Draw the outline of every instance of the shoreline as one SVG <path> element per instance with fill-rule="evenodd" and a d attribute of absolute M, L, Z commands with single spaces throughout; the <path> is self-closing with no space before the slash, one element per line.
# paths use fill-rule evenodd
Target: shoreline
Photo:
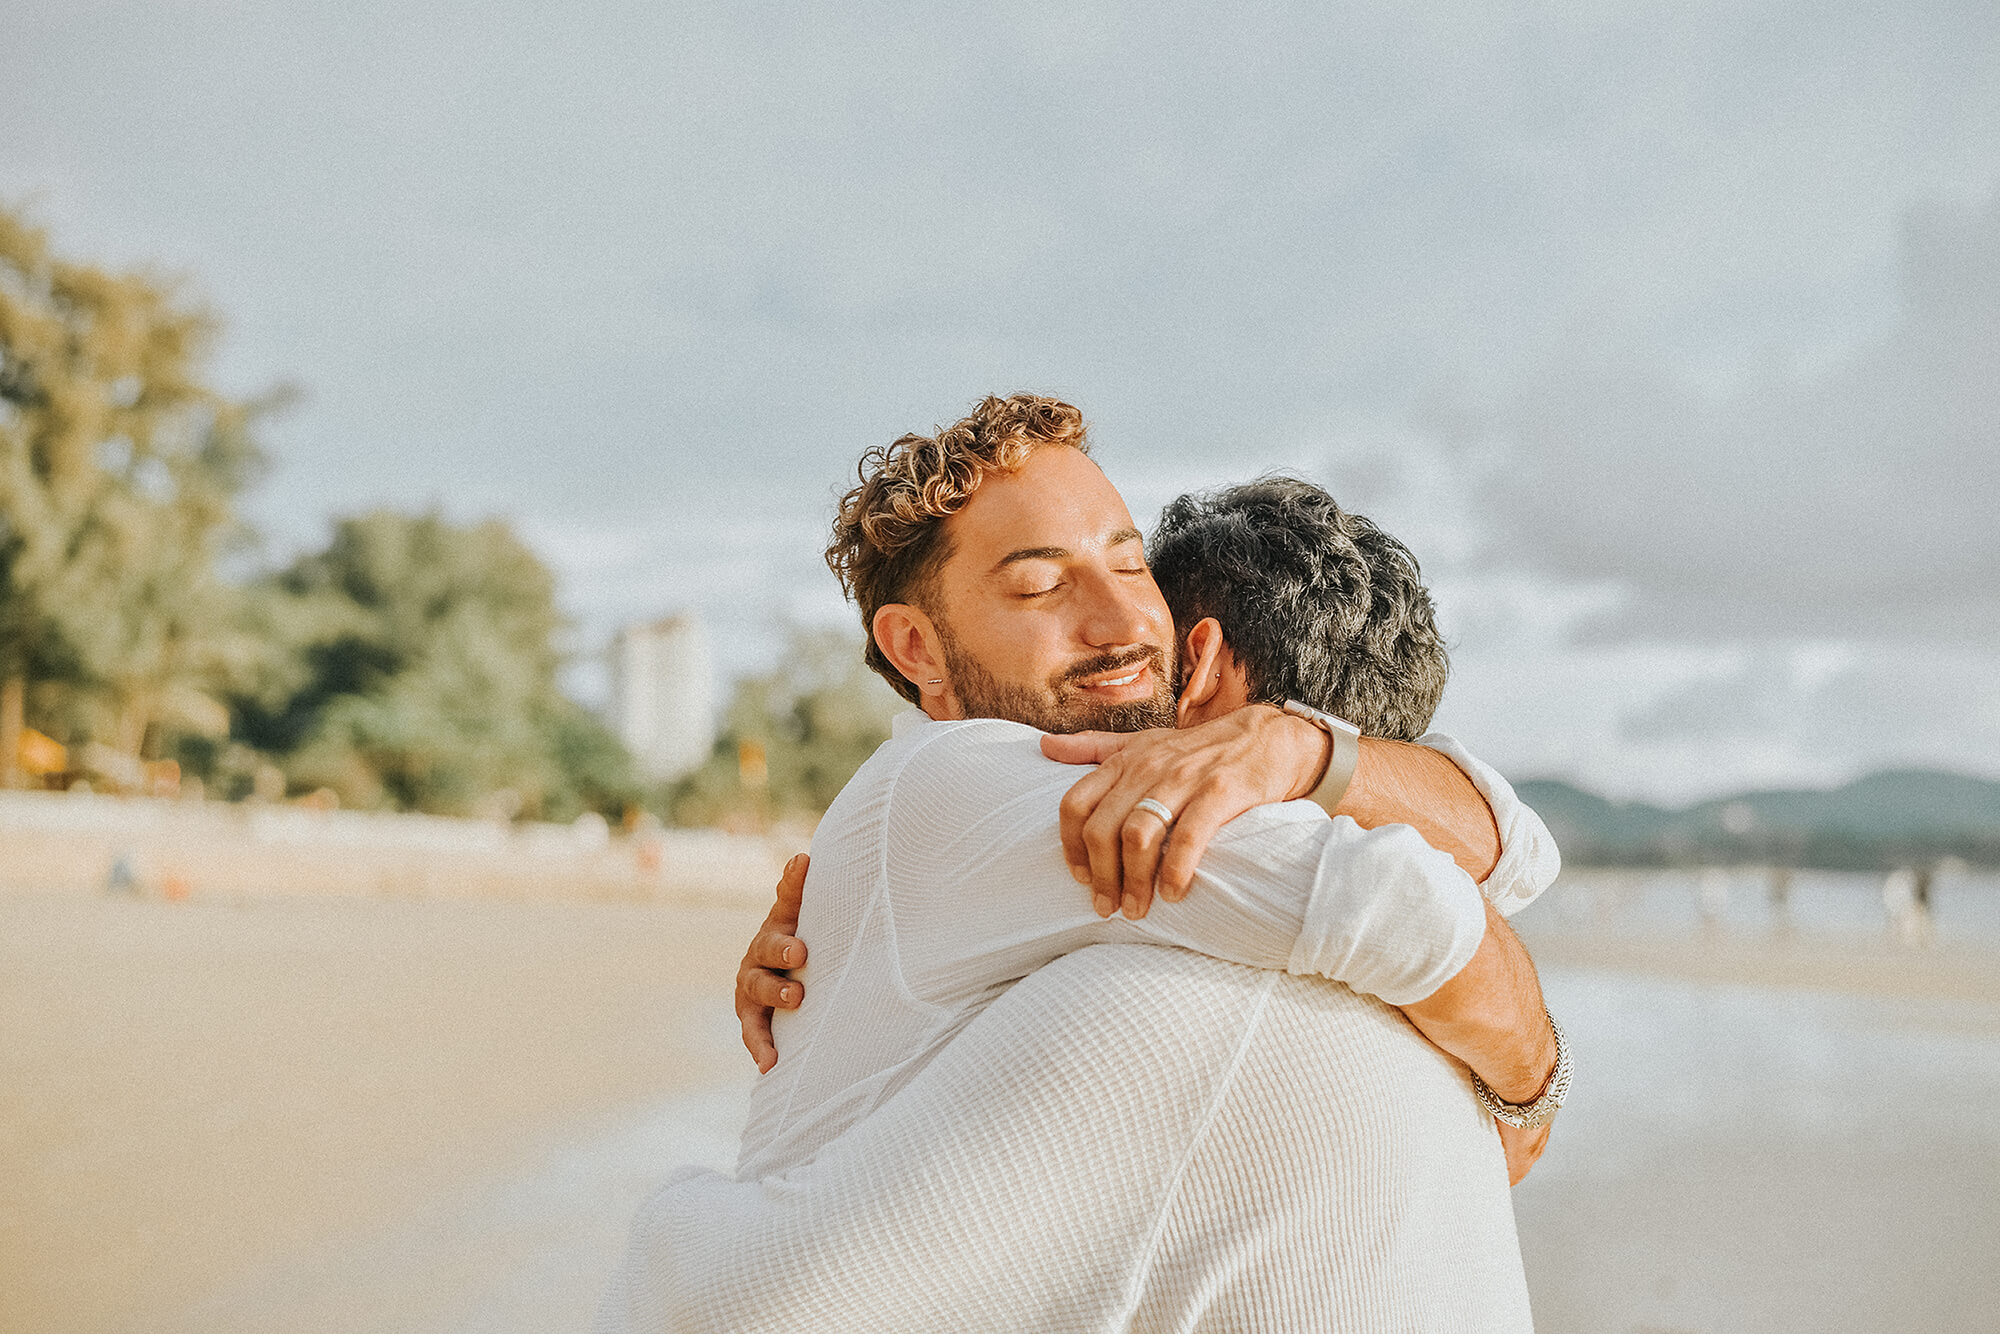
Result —
<path fill-rule="evenodd" d="M 2000 942 L 1989 950 L 1963 943 L 1912 946 L 1888 940 L 1799 930 L 1751 935 L 1725 932 L 1632 934 L 1535 928 L 1531 925 L 1519 933 L 1537 964 L 1651 977 L 1703 985 L 1728 985 L 1786 991 L 1810 991 L 1866 998 L 1961 1001 L 2000 1006 Z"/>
<path fill-rule="evenodd" d="M 66 892 L 85 895 L 118 892 L 134 898 L 172 902 L 220 898 L 411 898 L 484 900 L 674 902 L 765 906 L 787 858 L 810 843 L 811 827 L 780 825 L 763 834 L 652 827 L 619 834 L 593 814 L 566 825 L 314 808 L 308 806 L 0 791 L 0 895 Z"/>

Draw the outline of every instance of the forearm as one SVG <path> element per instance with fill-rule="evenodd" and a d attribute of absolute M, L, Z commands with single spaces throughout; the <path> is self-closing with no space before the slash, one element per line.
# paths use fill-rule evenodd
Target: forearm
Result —
<path fill-rule="evenodd" d="M 1555 1067 L 1556 1052 L 1538 979 L 1524 945 L 1491 905 L 1486 905 L 1487 933 L 1468 964 L 1427 999 L 1401 1007 L 1412 1023 L 1437 1047 L 1467 1064 L 1505 1101 L 1524 1104 L 1539 1096 Z"/>
<path fill-rule="evenodd" d="M 1428 747 L 1364 736 L 1355 775 L 1338 804 L 1329 813 L 1348 816 L 1367 829 L 1400 823 L 1411 826 L 1432 846 L 1448 854 L 1477 883 L 1490 876 L 1501 855 L 1500 833 L 1492 811 L 1469 777 L 1447 757 Z"/>
<path fill-rule="evenodd" d="M 1071 781 L 1070 772 L 1040 760 L 1039 785 L 989 783 L 978 804 L 990 809 L 937 819 L 934 804 L 897 796 L 883 825 L 888 854 L 886 902 L 901 951 L 906 985 L 926 1003 L 956 1005 L 984 996 L 1071 951 L 1098 943 L 1167 943 L 1254 968 L 1284 969 L 1291 961 L 1328 841 L 1329 824 L 1272 806 L 1247 813 L 1211 847 L 1201 866 L 1202 890 L 1168 910 L 1136 920 L 1099 917 L 1061 859 L 1058 806 Z M 956 750 L 936 748 L 902 785 L 910 795 L 935 792 L 955 777 L 935 761 L 956 757 Z M 1371 843 L 1353 825 L 1343 821 L 1355 843 Z"/>

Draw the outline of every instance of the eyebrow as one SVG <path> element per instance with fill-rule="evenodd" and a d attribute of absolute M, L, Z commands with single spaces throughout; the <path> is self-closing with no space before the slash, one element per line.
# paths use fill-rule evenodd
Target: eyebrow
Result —
<path fill-rule="evenodd" d="M 1042 547 L 1016 549 L 1003 557 L 993 566 L 993 572 L 997 572 L 1019 562 L 1033 560 L 1064 560 L 1075 554 L 1067 548 L 1048 546 Z M 1107 547 L 1116 547 L 1132 541 L 1143 541 L 1142 534 L 1135 529 L 1127 527 L 1111 533 L 1106 540 Z"/>

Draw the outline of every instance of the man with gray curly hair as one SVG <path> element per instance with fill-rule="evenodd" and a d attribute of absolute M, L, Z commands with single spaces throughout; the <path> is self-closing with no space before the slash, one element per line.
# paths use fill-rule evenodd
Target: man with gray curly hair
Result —
<path fill-rule="evenodd" d="M 1148 546 L 1152 569 L 1183 642 L 1200 620 L 1216 618 L 1230 652 L 1243 664 L 1251 704 L 1302 700 L 1355 724 L 1365 736 L 1413 742 L 1426 732 L 1450 675 L 1448 657 L 1418 563 L 1405 546 L 1365 517 L 1343 510 L 1327 492 L 1305 480 L 1275 475 L 1209 495 L 1183 495 L 1167 506 Z"/>
<path fill-rule="evenodd" d="M 736 1174 L 681 1173 L 645 1207 L 602 1329 L 1527 1328 L 1526 1298 L 1506 1193 L 1509 1170 L 1486 1110 L 1560 1099 L 1566 1064 L 1546 1025 L 1531 970 L 1495 909 L 1524 904 L 1554 876 L 1553 846 L 1501 779 L 1444 738 L 1362 741 L 1321 706 L 1350 694 L 1376 725 L 1408 731 L 1435 699 L 1369 699 L 1370 653 L 1328 654 L 1282 711 L 1256 702 L 1281 687 L 1285 614 L 1313 617 L 1311 592 L 1387 606 L 1395 572 L 1336 562 L 1289 584 L 1272 552 L 1256 558 L 1259 593 L 1167 609 L 1123 502 L 1084 453 L 1080 413 L 1051 399 L 988 399 L 966 422 L 871 453 L 828 552 L 871 629 L 871 660 L 918 706 L 842 793 L 816 833 L 800 933 L 813 941 L 812 968 L 777 984 L 805 997 L 780 1023 L 788 1058 L 772 1070 L 747 1014 L 744 1035 L 764 1066 Z M 1220 558 L 1235 503 L 1226 495 L 1183 534 Z M 1336 508 L 1321 513 L 1357 552 L 1393 553 Z M 1426 601 L 1360 647 L 1408 648 Z M 796 965 L 804 943 L 786 933 L 747 960 Z M 1183 730 L 1128 735 L 1076 730 L 1159 720 Z M 1460 787 L 1411 800 L 1440 765 Z M 1461 848 L 1483 883 L 1417 835 Z M 1280 617 L 1278 636 L 1250 635 L 1260 607 Z M 1097 763 L 1081 780 L 1058 757 Z"/>

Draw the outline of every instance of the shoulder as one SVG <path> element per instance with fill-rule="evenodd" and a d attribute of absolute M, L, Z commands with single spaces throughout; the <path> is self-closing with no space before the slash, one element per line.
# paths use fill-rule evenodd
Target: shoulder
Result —
<path fill-rule="evenodd" d="M 1444 732 L 1433 730 L 1418 737 L 1415 743 L 1440 753 L 1453 761 L 1474 783 L 1484 793 L 1489 784 L 1495 781 L 1502 781 L 1497 773 L 1478 759 L 1456 738 Z"/>
<path fill-rule="evenodd" d="M 1044 777 L 1055 772 L 1068 772 L 1073 777 L 1081 777 L 1081 767 L 1061 765 L 1042 756 L 1039 743 L 1043 734 L 1033 727 L 1003 719 L 970 719 L 926 723 L 910 728 L 889 744 L 903 747 L 897 757 L 899 786 L 917 780 L 937 782 L 976 777 L 983 785 L 1016 777 Z"/>
<path fill-rule="evenodd" d="M 1024 725 L 994 718 L 969 720 L 900 722 L 891 738 L 881 744 L 856 771 L 842 792 L 843 796 L 898 784 L 911 769 L 933 769 L 1005 755 L 1018 759 L 1031 757 L 1047 764 L 1039 749 L 1040 732 Z"/>
<path fill-rule="evenodd" d="M 897 757 L 897 768 L 886 796 L 885 817 L 891 839 L 910 838 L 937 851 L 970 843 L 984 846 L 996 827 L 1013 831 L 1056 822 L 1062 795 L 1089 770 L 1048 760 L 1040 751 L 1041 731 L 1018 723 L 993 719 L 927 723 L 897 739 L 910 747 Z M 1051 833 L 1048 839 L 1051 849 L 1059 846 Z"/>
<path fill-rule="evenodd" d="M 1455 737 L 1440 731 L 1431 731 L 1418 738 L 1416 743 L 1442 754 L 1466 775 L 1476 789 L 1494 809 L 1495 815 L 1504 819 L 1507 812 L 1502 807 L 1517 802 L 1512 787 L 1500 773 L 1474 755 Z"/>

